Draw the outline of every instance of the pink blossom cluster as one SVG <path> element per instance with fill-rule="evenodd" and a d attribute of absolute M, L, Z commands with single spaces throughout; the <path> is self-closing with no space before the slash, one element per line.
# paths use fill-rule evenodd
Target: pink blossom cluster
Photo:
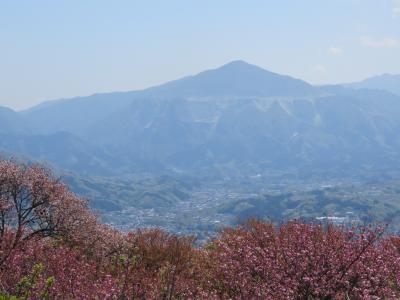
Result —
<path fill-rule="evenodd" d="M 210 283 L 211 289 L 217 289 L 221 298 L 232 299 L 366 299 L 398 299 L 400 295 L 399 283 L 400 277 L 400 256 L 398 251 L 391 241 L 382 237 L 383 229 L 370 227 L 347 230 L 330 225 L 326 227 L 320 225 L 304 224 L 294 221 L 276 228 L 271 224 L 255 221 L 247 225 L 234 229 L 225 230 L 218 239 L 213 242 L 207 251 L 208 257 L 213 262 Z"/>

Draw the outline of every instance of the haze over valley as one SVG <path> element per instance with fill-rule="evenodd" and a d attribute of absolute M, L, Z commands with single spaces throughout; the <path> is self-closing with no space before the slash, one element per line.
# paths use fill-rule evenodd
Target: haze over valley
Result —
<path fill-rule="evenodd" d="M 373 219 L 390 222 L 396 231 L 400 224 L 394 217 L 399 208 L 400 125 L 400 77 L 395 75 L 383 75 L 355 83 L 339 85 L 312 85 L 300 79 L 274 73 L 238 59 L 214 69 L 143 90 L 100 94 L 85 97 L 48 101 L 25 110 L 15 111 L 4 107 L 0 109 L 0 145 L 3 156 L 48 163 L 79 194 L 90 198 L 92 207 L 101 211 L 104 220 L 118 227 L 126 229 L 143 226 L 160 226 L 174 232 L 197 234 L 204 237 L 220 227 L 251 217 L 268 218 L 274 221 L 282 219 L 301 218 L 315 220 L 324 216 L 359 222 Z"/>

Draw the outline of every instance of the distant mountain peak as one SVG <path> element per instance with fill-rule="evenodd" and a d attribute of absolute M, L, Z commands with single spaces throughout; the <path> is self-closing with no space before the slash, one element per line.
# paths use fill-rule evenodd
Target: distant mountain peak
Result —
<path fill-rule="evenodd" d="M 261 68 L 255 65 L 249 63 L 243 60 L 235 60 L 230 62 L 229 62 L 225 64 L 218 68 L 218 69 L 229 68 L 253 68 L 255 67 L 261 69 Z"/>
<path fill-rule="evenodd" d="M 251 65 L 251 64 L 243 60 L 237 59 L 239 60 L 234 60 L 225 64 L 224 66 L 233 65 Z"/>
<path fill-rule="evenodd" d="M 359 89 L 377 89 L 387 91 L 400 96 L 400 75 L 385 73 L 380 75 L 368 78 L 362 81 L 348 84 L 346 84 L 343 86 Z"/>
<path fill-rule="evenodd" d="M 265 73 L 272 74 L 279 76 L 284 76 L 272 72 L 270 71 L 253 64 L 247 62 L 242 60 L 234 60 L 219 67 L 215 69 L 205 71 L 199 74 L 201 74 L 207 72 L 220 72 L 221 74 L 226 73 L 238 73 L 242 75 L 242 76 L 246 76 L 247 74 L 262 73 L 267 74 Z"/>
<path fill-rule="evenodd" d="M 222 96 L 237 97 L 259 97 L 282 96 L 302 96 L 316 94 L 316 89 L 304 81 L 287 76 L 277 74 L 241 60 L 236 60 L 223 65 L 218 68 L 204 71 L 196 75 L 187 77 L 169 82 L 160 86 L 155 87 L 142 91 L 147 95 L 154 95 L 162 97 L 218 97 Z"/>

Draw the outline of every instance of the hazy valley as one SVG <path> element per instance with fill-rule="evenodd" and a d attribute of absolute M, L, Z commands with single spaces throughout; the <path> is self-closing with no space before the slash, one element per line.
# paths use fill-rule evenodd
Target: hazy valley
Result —
<path fill-rule="evenodd" d="M 101 211 L 104 220 L 120 228 L 147 226 L 159 226 L 178 233 L 195 233 L 202 237 L 212 233 L 221 226 L 235 223 L 242 219 L 251 217 L 268 218 L 276 221 L 298 217 L 313 219 L 324 216 L 345 217 L 348 212 L 358 221 L 376 220 L 390 221 L 396 231 L 400 224 L 393 215 L 400 207 L 398 203 L 400 154 L 400 91 L 395 87 L 400 86 L 400 77 L 386 75 L 351 84 L 328 86 L 313 86 L 301 80 L 273 73 L 242 61 L 235 61 L 218 68 L 141 91 L 98 94 L 92 96 L 50 101 L 24 111 L 16 112 L 6 108 L 0 109 L 0 145 L 3 155 L 49 163 L 77 193 L 90 199 L 93 207 Z M 382 200 L 378 206 L 374 204 L 377 198 Z"/>

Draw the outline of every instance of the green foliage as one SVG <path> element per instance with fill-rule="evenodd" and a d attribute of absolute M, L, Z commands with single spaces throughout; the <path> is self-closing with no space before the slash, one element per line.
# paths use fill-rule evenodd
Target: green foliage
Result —
<path fill-rule="evenodd" d="M 30 292 L 32 288 L 34 288 L 40 277 L 41 273 L 43 269 L 43 264 L 39 263 L 34 265 L 30 274 L 26 276 L 23 277 L 20 281 L 17 286 L 17 292 L 21 297 L 21 299 L 29 299 Z"/>
<path fill-rule="evenodd" d="M 20 297 L 13 296 L 9 300 L 18 300 L 16 299 L 26 300 L 30 299 L 31 290 L 37 287 L 36 286 L 39 281 L 41 277 L 44 266 L 42 263 L 38 263 L 33 266 L 31 273 L 28 275 L 23 277 L 17 285 L 17 293 Z M 52 275 L 51 277 L 47 278 L 44 288 L 40 291 L 41 299 L 49 299 L 50 295 L 49 290 L 54 285 L 55 279 Z M 0 300 L 4 300 L 1 297 Z"/>
<path fill-rule="evenodd" d="M 54 285 L 55 279 L 53 275 L 46 280 L 46 284 L 44 288 L 40 294 L 42 299 L 50 299 L 50 292 L 49 294 L 50 288 Z"/>
<path fill-rule="evenodd" d="M 13 295 L 11 296 L 6 295 L 2 294 L 0 294 L 0 300 L 23 300 L 23 298 L 19 298 L 19 297 Z"/>

